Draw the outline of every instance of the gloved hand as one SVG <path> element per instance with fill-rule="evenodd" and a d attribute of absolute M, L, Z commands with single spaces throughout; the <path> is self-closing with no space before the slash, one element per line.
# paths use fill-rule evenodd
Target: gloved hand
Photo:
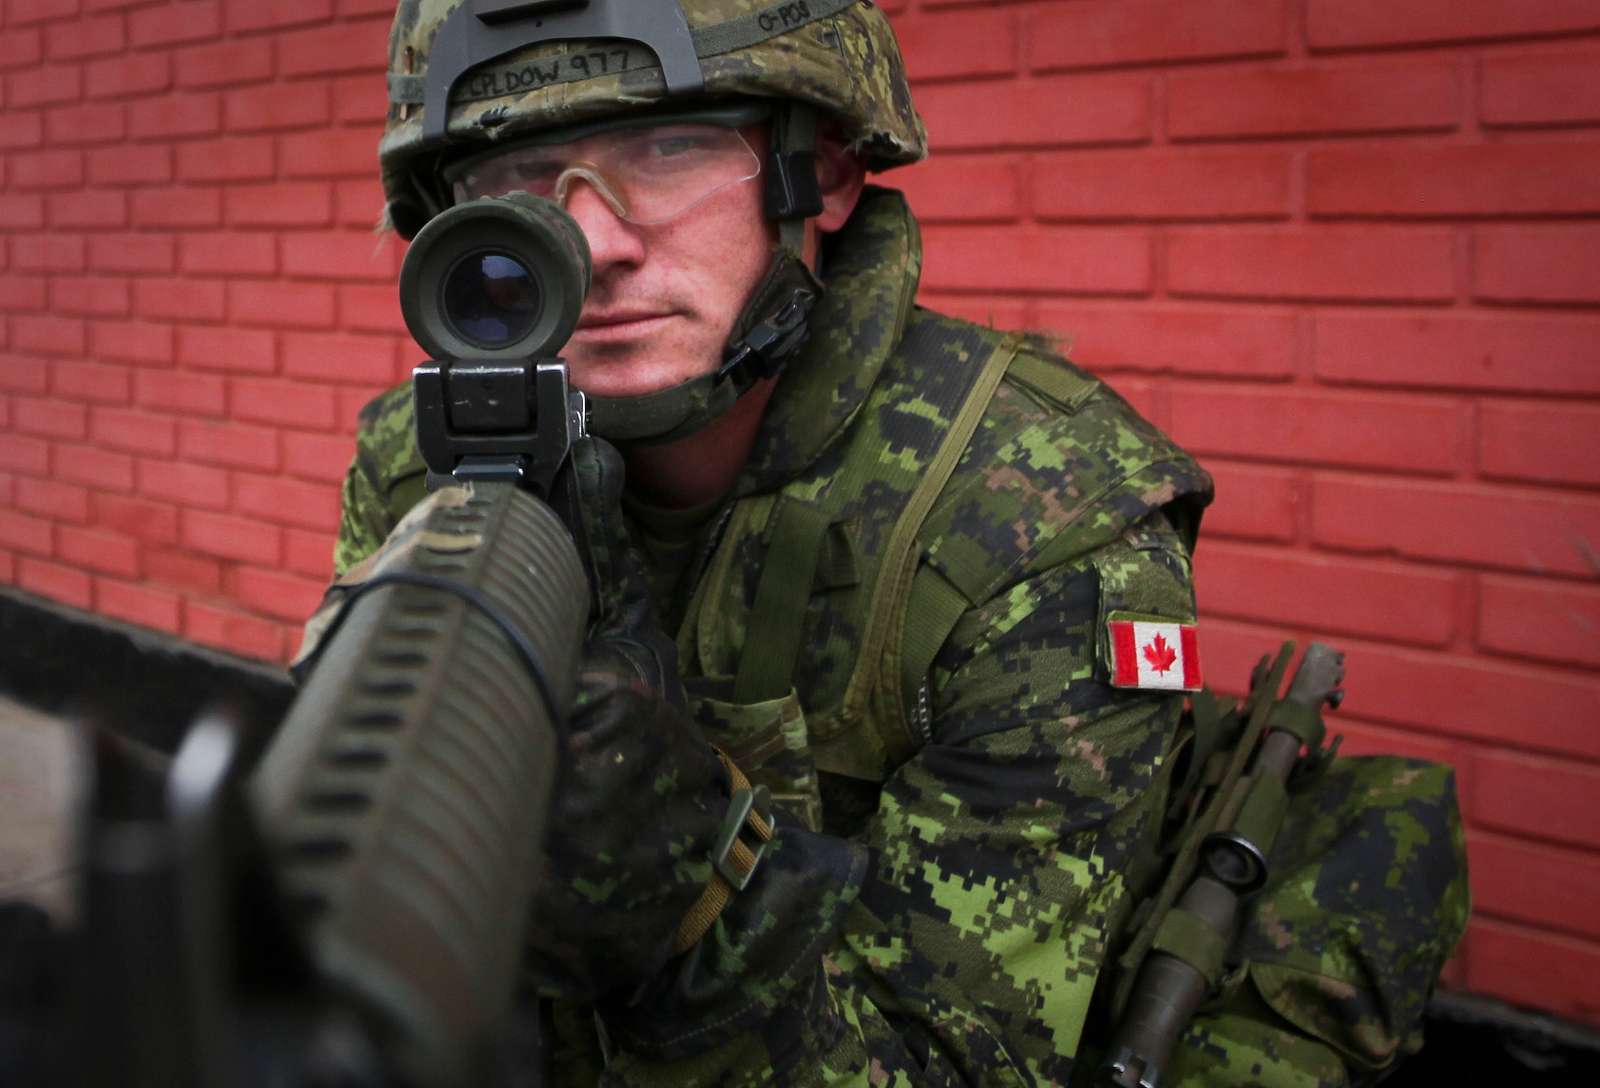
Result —
<path fill-rule="evenodd" d="M 528 979 L 543 996 L 592 1001 L 608 995 L 623 996 L 654 978 L 668 960 L 679 925 L 703 891 L 713 871 L 709 856 L 729 802 L 728 776 L 714 751 L 684 712 L 675 648 L 655 619 L 642 561 L 632 546 L 619 508 L 624 473 L 620 454 L 602 439 L 581 438 L 552 496 L 552 505 L 572 530 L 591 586 L 591 618 L 576 707 L 569 726 L 567 762 L 552 804 L 544 872 L 536 898 L 529 936 Z"/>

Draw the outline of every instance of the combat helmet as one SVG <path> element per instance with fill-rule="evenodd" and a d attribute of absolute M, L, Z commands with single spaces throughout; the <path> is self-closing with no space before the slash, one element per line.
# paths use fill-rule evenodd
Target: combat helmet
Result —
<path fill-rule="evenodd" d="M 814 118 L 828 115 L 868 170 L 881 170 L 916 161 L 926 155 L 926 132 L 913 107 L 898 46 L 885 15 L 869 0 L 400 0 L 389 43 L 389 110 L 379 152 L 389 225 L 407 239 L 450 202 L 439 171 L 449 161 L 558 128 L 732 101 L 760 100 L 772 103 L 772 150 L 763 166 L 766 211 L 779 224 L 780 240 L 771 266 L 735 326 L 722 371 L 693 383 L 600 408 L 618 438 L 675 438 L 716 417 L 756 380 L 774 373 L 803 340 L 805 316 L 820 287 L 799 258 L 800 226 L 822 208 L 812 165 Z"/>

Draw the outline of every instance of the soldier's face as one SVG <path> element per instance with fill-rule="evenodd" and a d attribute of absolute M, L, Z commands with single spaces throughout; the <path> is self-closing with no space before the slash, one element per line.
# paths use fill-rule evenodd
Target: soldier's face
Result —
<path fill-rule="evenodd" d="M 566 192 L 565 206 L 587 236 L 593 262 L 593 282 L 576 331 L 563 351 L 575 386 L 595 396 L 627 396 L 657 391 L 715 370 L 736 318 L 767 268 L 775 238 L 775 226 L 763 215 L 760 179 L 752 178 L 726 186 L 682 214 L 666 222 L 642 225 L 623 219 L 592 185 L 578 178 Z M 765 149 L 759 133 L 748 134 L 758 155 Z"/>

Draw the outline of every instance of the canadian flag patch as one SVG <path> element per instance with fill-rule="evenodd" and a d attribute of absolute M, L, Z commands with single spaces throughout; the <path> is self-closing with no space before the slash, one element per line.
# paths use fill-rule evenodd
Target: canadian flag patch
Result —
<path fill-rule="evenodd" d="M 1156 621 L 1109 619 L 1108 627 L 1112 664 L 1112 685 L 1125 688 L 1196 691 L 1203 686 L 1195 625 Z"/>

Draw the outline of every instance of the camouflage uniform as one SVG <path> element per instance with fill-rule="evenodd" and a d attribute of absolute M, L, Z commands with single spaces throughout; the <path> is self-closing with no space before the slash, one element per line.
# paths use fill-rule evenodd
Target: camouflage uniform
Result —
<path fill-rule="evenodd" d="M 812 342 L 780 385 L 732 502 L 706 529 L 716 544 L 680 586 L 675 609 L 684 669 L 706 735 L 782 799 L 779 842 L 760 875 L 678 967 L 674 989 L 604 1023 L 617 1083 L 811 1082 L 840 1078 L 1027 1083 L 1066 1082 L 1109 935 L 1128 906 L 1120 874 L 1156 799 L 1147 793 L 1179 715 L 1181 695 L 1114 690 L 1105 679 L 1104 616 L 1116 610 L 1193 622 L 1187 539 L 1211 486 L 1198 466 L 1105 387 L 1030 344 L 995 392 L 959 464 L 919 530 L 920 569 L 961 602 L 954 629 L 931 664 L 929 741 L 912 753 L 890 751 L 871 704 L 857 721 L 841 713 L 872 595 L 862 590 L 933 445 L 1001 336 L 912 306 L 921 254 L 914 223 L 897 194 L 871 192 L 829 255 L 829 290 L 814 319 Z M 826 504 L 831 489 L 849 487 L 855 498 L 828 515 L 790 691 L 743 705 L 731 699 L 761 583 L 767 525 L 785 503 Z M 407 392 L 400 388 L 370 406 L 348 481 L 338 559 L 341 568 L 376 546 L 420 487 Z M 844 483 L 836 474 L 861 442 L 877 450 L 872 479 Z M 791 912 L 799 901 L 810 913 L 797 931 Z M 783 918 L 783 942 L 762 939 Z M 565 1009 L 567 1028 L 588 1023 Z"/>

